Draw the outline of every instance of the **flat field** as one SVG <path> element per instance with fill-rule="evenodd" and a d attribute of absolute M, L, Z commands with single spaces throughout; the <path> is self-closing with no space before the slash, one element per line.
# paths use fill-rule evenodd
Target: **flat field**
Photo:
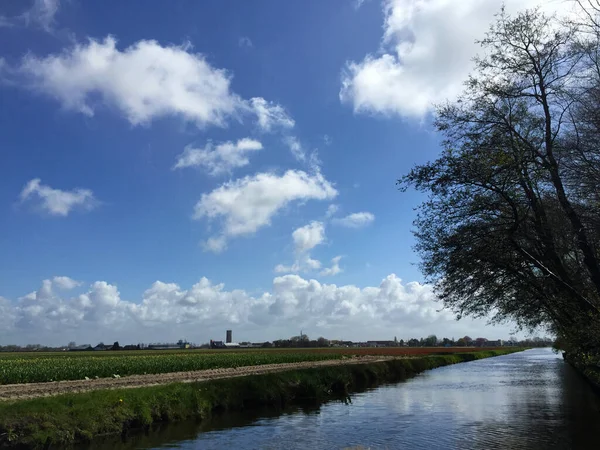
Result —
<path fill-rule="evenodd" d="M 446 348 L 439 347 L 421 348 L 393 347 L 389 348 L 332 348 L 310 349 L 251 349 L 229 350 L 159 350 L 84 352 L 42 352 L 0 353 L 0 385 L 118 377 L 124 377 L 134 375 L 160 374 L 197 371 L 213 369 L 223 369 L 276 364 L 287 364 L 342 359 L 350 357 L 372 356 L 405 357 L 468 352 L 472 352 L 477 349 L 464 347 Z"/>

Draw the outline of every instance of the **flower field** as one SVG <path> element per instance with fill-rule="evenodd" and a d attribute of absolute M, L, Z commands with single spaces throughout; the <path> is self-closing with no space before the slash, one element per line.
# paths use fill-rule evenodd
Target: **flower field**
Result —
<path fill-rule="evenodd" d="M 312 349 L 273 349 L 215 350 L 135 351 L 111 352 L 16 353 L 0 353 L 0 384 L 13 384 L 86 379 L 149 374 L 155 374 L 271 364 L 329 360 L 352 356 L 420 356 L 474 351 L 474 348 L 416 348 L 396 347 L 394 348 L 334 348 Z"/>
<path fill-rule="evenodd" d="M 107 377 L 178 372 L 280 363 L 291 363 L 307 361 L 316 361 L 342 358 L 340 354 L 299 351 L 291 352 L 256 351 L 230 352 L 226 351 L 218 352 L 186 351 L 154 353 L 139 351 L 126 354 L 115 352 L 98 354 L 80 353 L 23 355 L 15 354 L 8 356 L 0 356 L 0 384 L 12 384 L 85 379 L 98 377 L 103 378 Z"/>
<path fill-rule="evenodd" d="M 486 347 L 482 348 L 474 347 L 390 347 L 370 348 L 363 347 L 359 348 L 331 348 L 315 349 L 314 351 L 326 353 L 335 353 L 345 355 L 349 355 L 398 356 L 422 356 L 443 354 L 464 353 L 468 353 L 476 351 L 495 350 L 503 349 L 507 347 Z"/>

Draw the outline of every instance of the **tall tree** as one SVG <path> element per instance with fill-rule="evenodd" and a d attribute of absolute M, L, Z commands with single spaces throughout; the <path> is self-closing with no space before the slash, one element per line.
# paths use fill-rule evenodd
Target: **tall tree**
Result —
<path fill-rule="evenodd" d="M 493 321 L 514 320 L 519 326 L 529 328 L 546 325 L 581 347 L 600 349 L 600 231 L 599 154 L 600 120 L 599 34 L 590 32 L 594 22 L 587 18 L 587 28 L 580 23 L 560 21 L 531 9 L 511 17 L 503 9 L 481 43 L 484 55 L 475 59 L 475 70 L 466 83 L 466 90 L 459 101 L 438 106 L 435 125 L 444 136 L 442 153 L 436 161 L 416 167 L 399 181 L 403 189 L 412 186 L 431 195 L 421 207 L 416 220 L 417 248 L 423 259 L 422 269 L 442 301 L 459 315 L 491 316 Z"/>

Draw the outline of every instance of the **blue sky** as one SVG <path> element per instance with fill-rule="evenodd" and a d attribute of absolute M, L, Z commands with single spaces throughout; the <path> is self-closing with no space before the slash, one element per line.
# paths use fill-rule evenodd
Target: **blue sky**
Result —
<path fill-rule="evenodd" d="M 422 200 L 415 192 L 399 193 L 394 181 L 413 166 L 436 157 L 440 139 L 431 126 L 432 103 L 458 97 L 477 47 L 472 42 L 484 32 L 500 2 L 468 0 L 458 9 L 441 0 L 418 2 L 407 0 L 248 2 L 73 1 L 39 0 L 0 4 L 0 254 L 0 343 L 91 341 L 109 339 L 138 342 L 184 337 L 202 343 L 232 326 L 240 339 L 272 339 L 296 334 L 300 326 L 310 335 L 354 339 L 473 334 L 507 338 L 510 327 L 486 328 L 483 321 L 455 321 L 434 302 L 431 287 L 422 282 L 411 229 L 415 206 Z M 509 0 L 506 6 L 516 9 L 530 3 Z"/>

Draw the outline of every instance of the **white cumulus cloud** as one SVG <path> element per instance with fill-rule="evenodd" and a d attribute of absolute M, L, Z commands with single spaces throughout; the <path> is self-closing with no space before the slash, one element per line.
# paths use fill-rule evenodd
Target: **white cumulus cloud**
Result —
<path fill-rule="evenodd" d="M 243 290 L 227 290 L 223 284 L 216 284 L 204 277 L 187 289 L 175 283 L 156 281 L 137 299 L 124 300 L 116 285 L 101 281 L 93 282 L 82 295 L 69 296 L 67 291 L 58 289 L 55 280 L 44 280 L 39 289 L 14 301 L 0 297 L 0 335 L 4 341 L 18 343 L 64 344 L 73 340 L 95 344 L 100 341 L 140 342 L 171 341 L 186 337 L 193 342 L 201 343 L 219 337 L 225 328 L 233 328 L 238 336 L 250 340 L 269 340 L 296 335 L 300 326 L 315 338 L 319 335 L 356 340 L 377 339 L 390 335 L 406 338 L 434 333 L 439 336 L 482 335 L 492 338 L 505 337 L 509 332 L 497 337 L 498 330 L 484 327 L 483 322 L 466 320 L 456 322 L 448 311 L 437 312 L 440 306 L 435 300 L 431 286 L 413 282 L 405 283 L 392 273 L 384 278 L 378 286 L 365 286 L 325 284 L 293 274 L 275 277 L 270 290 L 253 295 Z"/>
<path fill-rule="evenodd" d="M 1 329 L 2 330 L 13 330 L 15 327 L 17 312 L 9 300 L 1 296 L 0 297 L 0 337 L 2 333 Z"/>
<path fill-rule="evenodd" d="M 291 265 L 278 264 L 274 269 L 275 273 L 309 273 L 321 269 L 322 263 L 318 260 L 312 259 L 310 251 L 325 241 L 325 223 L 318 221 L 312 221 L 312 222 L 293 231 L 292 236 L 295 249 L 295 262 Z M 342 218 L 332 218 L 331 223 L 349 228 L 362 228 L 372 223 L 375 217 L 372 213 L 366 212 L 354 213 Z M 343 256 L 337 256 L 331 259 L 331 266 L 323 268 L 318 274 L 322 276 L 332 276 L 344 272 L 339 263 Z M 326 213 L 326 217 L 329 218 L 337 212 L 338 206 L 334 204 L 330 204 Z"/>
<path fill-rule="evenodd" d="M 310 250 L 324 241 L 325 237 L 325 228 L 322 222 L 314 221 L 309 224 L 295 230 L 292 234 L 296 252 L 305 252 Z"/>
<path fill-rule="evenodd" d="M 259 97 L 245 100 L 231 90 L 232 75 L 226 70 L 217 68 L 210 64 L 202 54 L 192 52 L 192 44 L 174 45 L 162 45 L 154 40 L 140 40 L 123 49 L 118 49 L 116 39 L 111 35 L 101 40 L 89 39 L 57 54 L 38 56 L 31 54 L 25 56 L 19 66 L 3 70 L 15 77 L 15 84 L 21 84 L 56 99 L 65 109 L 74 110 L 92 117 L 100 104 L 108 105 L 122 114 L 134 125 L 147 124 L 156 119 L 171 116 L 180 117 L 201 127 L 211 125 L 224 127 L 230 118 L 241 120 L 244 115 L 254 115 L 261 130 L 268 131 L 277 126 L 292 127 L 295 123 L 282 106 Z"/>
<path fill-rule="evenodd" d="M 204 218 L 214 220 L 218 219 L 222 221 L 220 234 L 212 239 L 218 239 L 223 248 L 228 238 L 252 234 L 261 228 L 270 225 L 272 219 L 282 208 L 295 201 L 322 200 L 330 200 L 336 196 L 337 192 L 333 185 L 323 177 L 321 173 L 310 175 L 303 171 L 289 170 L 280 176 L 273 173 L 261 173 L 228 182 L 209 193 L 204 193 L 195 207 L 194 218 L 199 220 Z"/>
<path fill-rule="evenodd" d="M 371 224 L 375 220 L 375 216 L 369 212 L 359 212 L 350 214 L 346 217 L 333 219 L 331 223 L 345 227 L 350 228 L 359 228 L 364 227 Z"/>
<path fill-rule="evenodd" d="M 299 254 L 293 264 L 291 265 L 278 264 L 274 269 L 274 273 L 301 273 L 299 272 L 309 273 L 314 271 L 320 269 L 322 265 L 320 261 L 312 258 L 309 253 L 302 253 L 304 254 Z"/>
<path fill-rule="evenodd" d="M 407 117 L 421 118 L 429 112 L 434 104 L 457 98 L 463 88 L 463 83 L 473 68 L 472 59 L 480 50 L 476 40 L 482 39 L 503 3 L 509 13 L 541 5 L 547 13 L 572 11 L 573 3 L 560 0 L 507 0 L 503 2 L 491 0 L 383 0 L 384 19 L 382 43 L 378 52 L 366 55 L 362 62 L 349 61 L 342 73 L 341 101 L 352 105 L 355 113 L 377 113 Z"/>
<path fill-rule="evenodd" d="M 290 265 L 292 266 L 287 266 L 283 264 L 277 264 L 279 265 L 275 266 L 274 271 L 276 273 L 295 273 L 300 271 L 300 266 L 296 264 Z"/>
<path fill-rule="evenodd" d="M 332 257 L 331 263 L 332 263 L 331 267 L 323 269 L 320 273 L 320 275 L 325 276 L 333 276 L 343 272 L 343 270 L 339 265 L 340 259 L 341 261 L 342 256 L 337 256 L 333 258 Z"/>
<path fill-rule="evenodd" d="M 59 289 L 68 290 L 74 289 L 74 288 L 82 285 L 82 283 L 78 281 L 72 279 L 66 276 L 55 276 L 52 281 L 54 286 L 58 287 Z"/>
<path fill-rule="evenodd" d="M 231 173 L 233 169 L 243 167 L 249 164 L 248 154 L 263 149 L 261 142 L 247 137 L 236 142 L 228 141 L 214 146 L 211 141 L 207 143 L 204 148 L 195 148 L 189 145 L 185 147 L 184 152 L 177 157 L 177 160 L 173 168 L 177 169 L 196 166 L 205 169 L 208 174 L 215 176 L 227 173 Z"/>
<path fill-rule="evenodd" d="M 29 181 L 20 193 L 20 202 L 30 201 L 36 203 L 39 208 L 51 215 L 60 216 L 67 216 L 73 209 L 92 210 L 98 203 L 91 190 L 87 189 L 77 188 L 69 191 L 65 191 L 41 184 L 41 180 L 37 178 Z"/>
<path fill-rule="evenodd" d="M 281 264 L 277 265 L 274 270 L 277 273 L 287 273 L 310 272 L 321 268 L 321 261 L 311 258 L 310 251 L 325 241 L 325 225 L 321 222 L 317 221 L 314 221 L 302 227 L 298 228 L 292 232 L 292 239 L 294 243 L 295 257 L 295 261 L 292 265 L 288 266 Z"/>

